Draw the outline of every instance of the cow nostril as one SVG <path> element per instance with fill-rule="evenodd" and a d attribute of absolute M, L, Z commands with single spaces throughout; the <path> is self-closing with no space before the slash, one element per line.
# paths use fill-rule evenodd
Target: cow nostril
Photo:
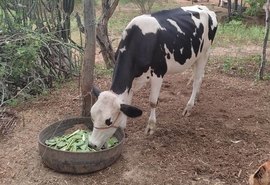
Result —
<path fill-rule="evenodd" d="M 88 145 L 90 147 L 95 149 L 96 148 L 98 147 L 90 142 Z"/>

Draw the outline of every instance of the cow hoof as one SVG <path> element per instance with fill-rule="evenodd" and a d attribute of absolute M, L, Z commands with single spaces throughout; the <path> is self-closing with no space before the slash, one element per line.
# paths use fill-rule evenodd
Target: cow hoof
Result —
<path fill-rule="evenodd" d="M 147 135 L 151 135 L 156 131 L 152 129 L 147 126 L 145 130 L 145 134 Z"/>
<path fill-rule="evenodd" d="M 182 115 L 187 117 L 191 115 L 191 110 L 186 107 L 182 113 Z"/>
<path fill-rule="evenodd" d="M 156 123 L 151 121 L 149 121 L 147 126 L 145 130 L 145 134 L 147 135 L 151 135 L 155 132 L 156 128 Z"/>

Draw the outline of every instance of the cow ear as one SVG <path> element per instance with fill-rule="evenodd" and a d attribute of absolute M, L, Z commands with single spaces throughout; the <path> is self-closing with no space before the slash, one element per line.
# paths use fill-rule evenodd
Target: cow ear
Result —
<path fill-rule="evenodd" d="M 97 87 L 93 86 L 92 93 L 93 95 L 94 93 L 94 96 L 98 97 L 101 92 Z"/>
<path fill-rule="evenodd" d="M 133 118 L 138 117 L 142 115 L 142 110 L 140 110 L 140 109 L 133 106 L 132 106 L 125 104 L 121 104 L 120 107 L 121 105 L 120 109 L 123 113 L 129 117 Z"/>
<path fill-rule="evenodd" d="M 262 179 L 264 175 L 266 172 L 266 170 L 264 166 L 262 166 L 255 172 L 254 177 L 254 178 L 258 179 Z"/>

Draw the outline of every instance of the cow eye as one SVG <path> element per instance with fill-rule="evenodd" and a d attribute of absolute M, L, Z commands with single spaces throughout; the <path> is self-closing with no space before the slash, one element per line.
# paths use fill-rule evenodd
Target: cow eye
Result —
<path fill-rule="evenodd" d="M 113 123 L 112 122 L 110 118 L 105 120 L 105 124 L 108 126 L 109 126 Z"/>

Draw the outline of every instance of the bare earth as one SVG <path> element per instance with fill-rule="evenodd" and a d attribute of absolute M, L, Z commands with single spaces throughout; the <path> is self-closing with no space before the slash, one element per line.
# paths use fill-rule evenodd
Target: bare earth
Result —
<path fill-rule="evenodd" d="M 129 119 L 126 131 L 127 136 L 124 151 L 119 160 L 111 166 L 94 174 L 81 175 L 61 174 L 49 169 L 42 164 L 38 151 L 37 137 L 41 130 L 52 123 L 59 120 L 80 115 L 81 102 L 76 98 L 80 95 L 77 78 L 52 92 L 48 95 L 24 104 L 17 108 L 19 119 L 14 130 L 0 139 L 0 185 L 7 185 L 63 185 L 80 184 L 99 185 L 104 184 L 135 185 L 148 185 L 152 184 L 165 185 L 223 185 L 246 185 L 248 177 L 262 163 L 270 157 L 270 81 L 258 82 L 248 77 L 242 78 L 236 75 L 228 75 L 221 73 L 219 68 L 213 64 L 209 64 L 201 89 L 200 101 L 196 104 L 190 117 L 182 117 L 182 112 L 191 94 L 191 85 L 186 85 L 191 75 L 190 72 L 175 75 L 167 76 L 163 85 L 157 112 L 158 130 L 151 136 L 145 136 L 144 131 L 149 113 L 148 97 L 149 93 L 148 87 L 134 95 L 133 104 L 143 109 L 144 113 L 142 117 L 135 119 Z M 106 90 L 110 84 L 110 79 L 97 79 L 97 83 L 101 89 Z"/>
<path fill-rule="evenodd" d="M 66 84 L 61 88 L 44 97 L 25 104 L 17 109 L 20 118 L 14 131 L 0 140 L 0 184 L 6 185 L 29 184 L 132 184 L 183 184 L 188 185 L 196 184 L 201 185 L 212 184 L 246 184 L 248 175 L 252 173 L 258 165 L 269 158 L 270 116 L 270 82 L 256 82 L 251 79 L 245 79 L 237 77 L 231 77 L 208 68 L 204 81 L 202 85 L 200 100 L 194 109 L 191 117 L 182 117 L 181 113 L 191 93 L 191 86 L 186 86 L 191 73 L 167 76 L 161 93 L 158 111 L 158 128 L 154 136 L 145 136 L 143 132 L 145 127 L 145 123 L 148 118 L 148 88 L 136 94 L 134 98 L 134 105 L 141 107 L 144 111 L 143 117 L 129 121 L 126 131 L 127 135 L 124 152 L 119 160 L 109 168 L 89 175 L 76 175 L 60 174 L 49 169 L 42 164 L 38 151 L 37 144 L 38 133 L 44 128 L 53 122 L 80 114 L 80 101 L 75 99 L 80 94 L 77 85 L 77 80 Z M 99 84 L 102 89 L 108 89 L 109 79 L 100 79 Z"/>

